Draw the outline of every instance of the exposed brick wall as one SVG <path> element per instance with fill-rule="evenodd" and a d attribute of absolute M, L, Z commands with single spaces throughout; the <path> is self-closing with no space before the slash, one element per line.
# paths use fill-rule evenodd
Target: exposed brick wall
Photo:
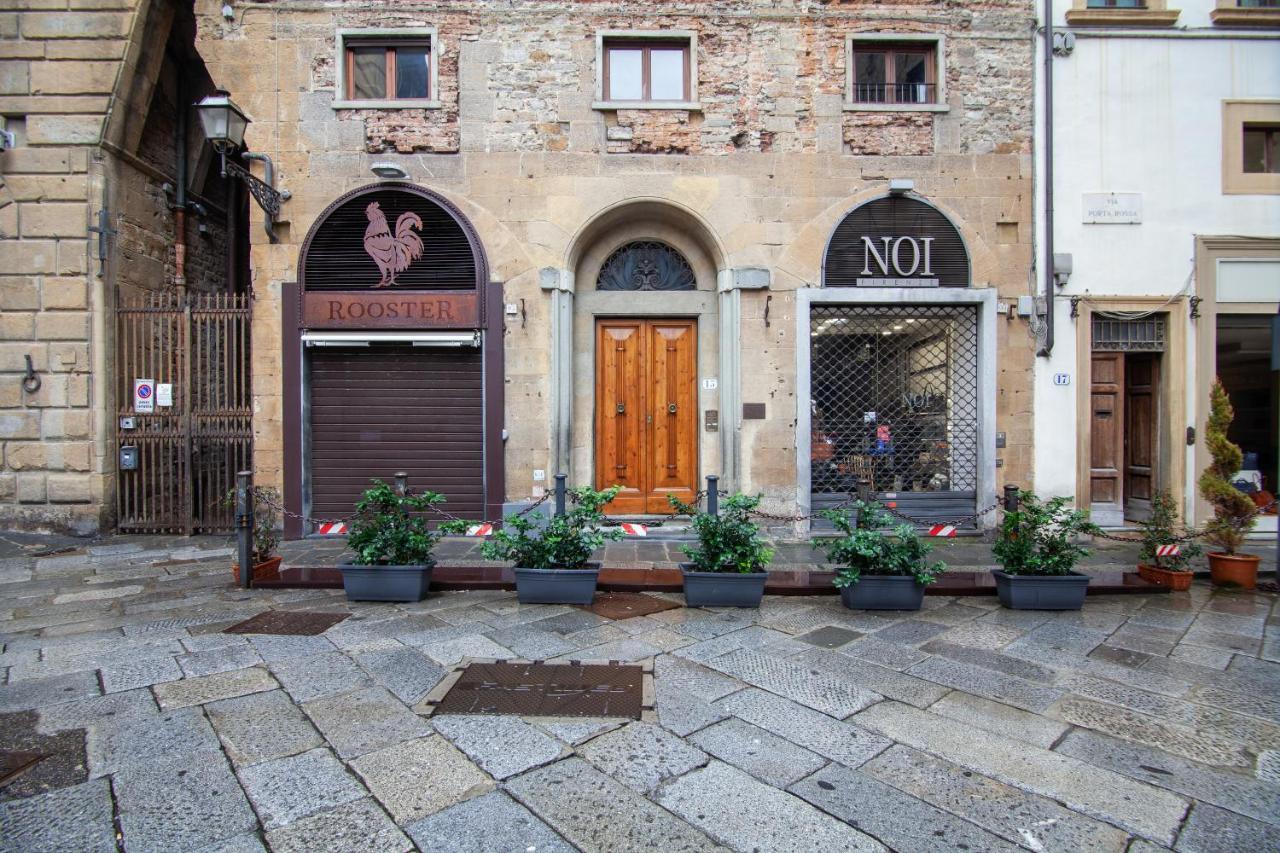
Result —
<path fill-rule="evenodd" d="M 849 153 L 863 155 L 896 156 L 913 156 L 930 155 L 934 153 L 934 115 L 926 113 L 892 114 L 869 113 L 847 113 L 843 129 L 843 139 Z"/>

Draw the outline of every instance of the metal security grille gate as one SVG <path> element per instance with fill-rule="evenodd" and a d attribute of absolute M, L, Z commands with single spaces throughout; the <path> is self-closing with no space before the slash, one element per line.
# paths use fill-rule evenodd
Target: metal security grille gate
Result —
<path fill-rule="evenodd" d="M 117 480 L 117 516 L 121 532 L 213 533 L 232 530 L 232 512 L 223 499 L 234 485 L 235 472 L 252 467 L 252 449 L 250 373 L 250 298 L 244 295 L 151 293 L 131 298 L 117 308 L 117 450 L 121 464 Z M 135 400 L 135 382 L 146 379 L 153 381 L 150 406 Z"/>
<path fill-rule="evenodd" d="M 948 520 L 975 513 L 979 457 L 978 315 L 976 306 L 873 305 L 814 305 L 811 314 L 811 443 L 812 505 L 815 511 L 839 503 L 856 492 L 859 480 L 868 480 L 883 498 L 895 501 L 898 511 L 924 522 Z"/>

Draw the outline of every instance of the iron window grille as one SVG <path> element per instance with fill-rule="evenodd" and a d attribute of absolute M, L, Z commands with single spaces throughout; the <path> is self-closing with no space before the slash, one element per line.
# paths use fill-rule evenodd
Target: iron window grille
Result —
<path fill-rule="evenodd" d="M 1166 345 L 1166 315 L 1162 313 L 1139 319 L 1122 318 L 1094 312 L 1092 319 L 1092 349 L 1096 351 L 1163 352 Z"/>
<path fill-rule="evenodd" d="M 811 311 L 811 472 L 815 506 L 824 502 L 818 496 L 856 493 L 859 480 L 869 480 L 874 491 L 909 498 L 916 493 L 922 506 L 937 505 L 940 499 L 971 499 L 976 495 L 979 459 L 979 394 L 977 308 L 973 306 L 882 305 L 820 305 Z"/>
<path fill-rule="evenodd" d="M 597 291 L 683 291 L 696 289 L 696 280 L 693 270 L 687 261 L 679 252 L 663 243 L 654 241 L 638 241 L 624 245 L 613 252 L 603 264 L 597 279 Z"/>

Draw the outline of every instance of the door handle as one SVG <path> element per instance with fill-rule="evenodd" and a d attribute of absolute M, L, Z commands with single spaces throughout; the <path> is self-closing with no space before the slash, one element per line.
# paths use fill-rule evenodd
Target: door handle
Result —
<path fill-rule="evenodd" d="M 671 401 L 668 405 L 667 410 L 669 414 L 675 414 L 677 411 L 677 404 Z"/>
<path fill-rule="evenodd" d="M 619 414 L 625 414 L 625 404 L 619 402 L 616 406 L 616 412 Z"/>

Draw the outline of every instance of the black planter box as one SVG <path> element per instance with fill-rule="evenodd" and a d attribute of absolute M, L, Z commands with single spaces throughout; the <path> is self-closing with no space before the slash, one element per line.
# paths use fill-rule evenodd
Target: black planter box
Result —
<path fill-rule="evenodd" d="M 430 585 L 432 566 L 398 566 L 384 565 L 370 566 L 345 564 L 338 566 L 342 573 L 344 587 L 348 600 L 361 601 L 417 602 L 425 599 Z"/>
<path fill-rule="evenodd" d="M 865 610 L 917 610 L 921 609 L 926 586 L 917 583 L 913 576 L 881 576 L 861 574 L 858 583 L 842 588 L 840 592 L 842 603 L 846 608 Z"/>
<path fill-rule="evenodd" d="M 999 570 L 991 570 L 996 582 L 999 601 L 1005 608 L 1025 610 L 1078 610 L 1082 608 L 1090 579 L 1088 575 L 1074 572 L 1066 575 L 1011 575 Z"/>
<path fill-rule="evenodd" d="M 600 567 L 596 562 L 585 569 L 550 569 L 514 568 L 518 602 L 525 604 L 590 604 L 594 598 Z"/>
<path fill-rule="evenodd" d="M 764 593 L 764 589 L 768 576 L 767 572 L 746 573 L 726 572 L 697 572 L 690 569 L 691 564 L 681 564 L 686 605 L 690 607 L 759 607 Z"/>

